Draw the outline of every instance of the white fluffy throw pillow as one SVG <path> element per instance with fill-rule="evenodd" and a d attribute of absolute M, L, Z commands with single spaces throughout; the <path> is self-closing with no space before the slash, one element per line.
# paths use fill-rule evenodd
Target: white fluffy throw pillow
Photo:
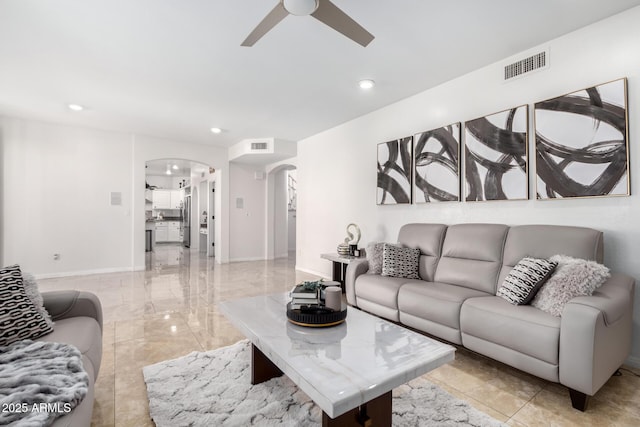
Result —
<path fill-rule="evenodd" d="M 382 270 L 383 254 L 383 249 L 384 243 L 380 242 L 372 242 L 367 246 L 366 251 L 366 256 L 369 264 L 369 268 L 368 273 L 373 274 L 381 274 Z"/>
<path fill-rule="evenodd" d="M 35 278 L 31 273 L 22 272 L 23 281 L 25 292 L 31 300 L 36 308 L 44 318 L 47 323 L 48 324 L 53 327 L 53 323 L 49 314 L 45 308 L 43 304 L 43 298 L 39 291 L 39 289 Z"/>
<path fill-rule="evenodd" d="M 535 296 L 531 305 L 552 315 L 560 317 L 565 306 L 570 300 L 578 296 L 589 296 L 611 276 L 608 268 L 594 261 L 579 259 L 563 255 L 554 255 L 548 260 L 557 263 L 555 271 Z"/>

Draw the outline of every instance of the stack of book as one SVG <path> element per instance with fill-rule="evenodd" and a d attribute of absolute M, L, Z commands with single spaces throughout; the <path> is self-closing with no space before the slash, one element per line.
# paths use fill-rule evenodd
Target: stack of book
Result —
<path fill-rule="evenodd" d="M 321 305 L 321 301 L 318 298 L 318 294 L 317 290 L 305 289 L 305 285 L 301 284 L 296 286 L 290 291 L 291 303 L 291 309 L 299 309 L 305 306 L 316 306 Z"/>

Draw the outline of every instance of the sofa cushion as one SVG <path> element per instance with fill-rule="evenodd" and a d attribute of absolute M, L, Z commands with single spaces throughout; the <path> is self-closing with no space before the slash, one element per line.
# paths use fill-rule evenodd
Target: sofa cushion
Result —
<path fill-rule="evenodd" d="M 466 287 L 495 295 L 498 275 L 502 262 L 503 245 L 508 229 L 507 225 L 497 224 L 459 224 L 448 227 L 443 244 L 442 257 L 438 263 L 434 277 L 434 281 Z"/>
<path fill-rule="evenodd" d="M 603 262 L 603 232 L 594 229 L 582 227 L 547 225 L 523 225 L 511 227 L 508 232 L 504 247 L 503 265 L 498 282 L 502 283 L 506 276 L 519 260 L 525 257 L 545 258 L 547 259 L 556 254 L 562 254 L 578 258 Z"/>
<path fill-rule="evenodd" d="M 513 305 L 501 298 L 496 296 L 467 299 L 462 306 L 460 316 L 460 326 L 463 333 L 463 345 L 465 345 L 465 334 L 506 347 L 527 355 L 554 365 L 559 364 L 559 353 L 560 319 L 529 305 Z"/>
<path fill-rule="evenodd" d="M 464 301 L 469 298 L 489 295 L 487 293 L 459 286 L 437 282 L 428 282 L 423 281 L 419 282 L 407 283 L 400 288 L 398 295 L 398 308 L 400 312 L 408 314 L 444 325 L 456 329 L 460 329 L 460 309 Z"/>
<path fill-rule="evenodd" d="M 74 346 L 91 362 L 92 366 L 91 372 L 86 366 L 85 368 L 88 373 L 94 372 L 94 379 L 96 378 L 100 368 L 102 353 L 102 336 L 100 326 L 96 320 L 90 317 L 77 316 L 56 321 L 54 331 L 39 338 L 38 341 L 54 342 L 58 342 L 70 344 Z"/>
<path fill-rule="evenodd" d="M 603 265 L 592 261 L 574 258 L 562 255 L 555 255 L 550 258 L 551 261 L 557 262 L 557 267 L 555 272 L 543 286 L 538 293 L 532 302 L 532 305 L 552 315 L 560 317 L 565 306 L 570 300 L 578 296 L 589 296 L 610 277 L 609 269 Z"/>
<path fill-rule="evenodd" d="M 399 247 L 392 245 L 385 244 L 383 248 L 383 260 L 382 275 L 385 276 L 410 279 L 421 279 L 418 273 L 420 256 L 420 250 L 418 249 Z"/>
<path fill-rule="evenodd" d="M 4 346 L 25 339 L 35 339 L 52 331 L 51 325 L 39 311 L 27 294 L 25 290 L 21 271 L 19 265 L 14 265 L 0 269 L 0 346 Z"/>
<path fill-rule="evenodd" d="M 358 277 L 355 283 L 355 288 L 356 300 L 363 298 L 381 305 L 398 310 L 397 301 L 399 288 L 408 281 L 409 279 L 388 277 L 379 275 L 366 274 Z"/>
<path fill-rule="evenodd" d="M 441 255 L 443 240 L 448 226 L 441 224 L 426 224 L 415 223 L 402 225 L 398 235 L 398 242 L 407 247 L 419 249 L 421 253 L 420 260 L 419 275 L 424 280 L 433 281 L 436 265 Z"/>
<path fill-rule="evenodd" d="M 363 274 L 357 278 L 354 285 L 356 305 L 362 309 L 378 316 L 397 322 L 399 321 L 399 317 L 397 301 L 398 290 L 406 283 L 415 282 L 419 280 L 412 279 L 396 278 L 378 275 L 368 274 Z"/>
<path fill-rule="evenodd" d="M 496 294 L 509 302 L 517 305 L 528 304 L 534 297 L 540 288 L 553 272 L 558 263 L 549 260 L 526 257 L 519 261 L 506 278 Z"/>

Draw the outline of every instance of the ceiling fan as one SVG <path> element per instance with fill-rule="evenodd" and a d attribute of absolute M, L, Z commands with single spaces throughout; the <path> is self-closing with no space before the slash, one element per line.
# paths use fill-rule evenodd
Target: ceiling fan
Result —
<path fill-rule="evenodd" d="M 252 46 L 288 15 L 305 16 L 310 15 L 330 27 L 344 35 L 364 47 L 366 47 L 375 37 L 341 10 L 333 3 L 329 0 L 279 0 L 278 4 L 267 15 L 240 45 L 248 47 Z"/>

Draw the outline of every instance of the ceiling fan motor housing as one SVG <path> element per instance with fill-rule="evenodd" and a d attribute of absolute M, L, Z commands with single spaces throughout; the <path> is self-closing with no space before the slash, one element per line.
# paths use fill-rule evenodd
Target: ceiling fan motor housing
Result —
<path fill-rule="evenodd" d="M 290 14 L 298 16 L 306 16 L 311 14 L 317 10 L 318 6 L 318 0 L 283 0 L 283 6 Z"/>

